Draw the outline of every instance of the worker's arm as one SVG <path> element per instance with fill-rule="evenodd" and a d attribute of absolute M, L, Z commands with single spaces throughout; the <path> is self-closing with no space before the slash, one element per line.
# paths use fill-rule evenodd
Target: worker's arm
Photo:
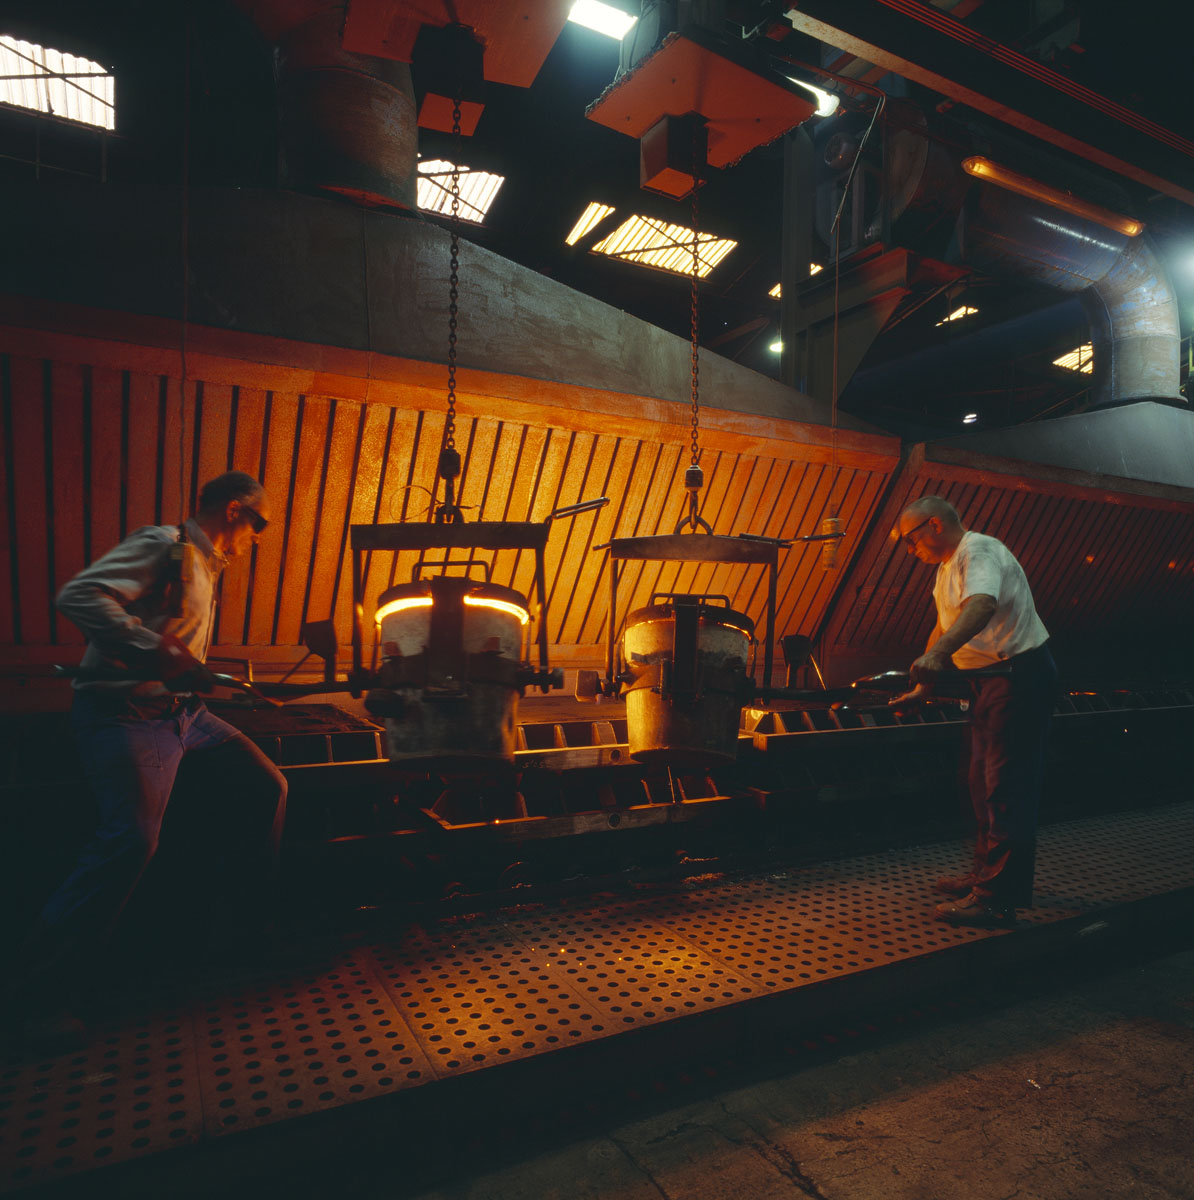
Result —
<path fill-rule="evenodd" d="M 57 609 L 75 624 L 89 641 L 105 656 L 126 660 L 130 652 L 156 652 L 161 640 L 159 634 L 150 629 L 129 609 L 161 581 L 172 539 L 159 527 L 147 527 L 132 534 L 102 557 L 84 569 L 62 587 L 56 599 Z"/>
<path fill-rule="evenodd" d="M 975 594 L 966 598 L 957 618 L 951 626 L 930 643 L 924 654 L 914 662 L 910 670 L 910 676 L 913 682 L 931 682 L 941 670 L 947 667 L 951 656 L 987 626 L 995 612 L 997 603 L 995 597 L 987 594 Z"/>
<path fill-rule="evenodd" d="M 896 705 L 922 700 L 931 694 L 937 676 L 948 667 L 952 655 L 987 626 L 995 612 L 997 603 L 995 597 L 980 593 L 966 598 L 957 618 L 947 630 L 942 631 L 939 620 L 928 641 L 926 651 L 912 665 L 909 671 L 910 681 L 915 685 L 912 690 L 892 699 L 891 704 Z"/>
<path fill-rule="evenodd" d="M 210 691 L 215 682 L 210 672 L 176 636 L 151 629 L 131 609 L 162 585 L 170 548 L 176 541 L 163 527 L 146 527 L 137 531 L 65 584 L 56 597 L 56 608 L 78 626 L 92 646 L 108 659 L 128 667 L 131 678 L 158 679 L 175 691 Z"/>

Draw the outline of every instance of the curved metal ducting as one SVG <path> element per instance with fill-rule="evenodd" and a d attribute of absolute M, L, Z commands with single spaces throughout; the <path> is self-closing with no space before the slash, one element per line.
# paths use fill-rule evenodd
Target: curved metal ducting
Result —
<path fill-rule="evenodd" d="M 1104 277 L 1081 296 L 1091 326 L 1096 366 L 1092 407 L 1104 407 L 1143 398 L 1184 401 L 1178 391 L 1180 375 L 1180 323 L 1175 295 L 1146 235 L 1135 239 Z"/>
<path fill-rule="evenodd" d="M 409 64 L 344 50 L 341 43 L 345 4 L 312 2 L 287 6 L 272 0 L 239 0 L 239 5 L 275 45 L 275 71 L 278 105 L 281 186 L 293 190 L 335 193 L 368 205 L 415 210 L 418 154 L 417 115 Z"/>
<path fill-rule="evenodd" d="M 988 133 L 931 118 L 909 101 L 891 103 L 885 169 L 878 164 L 879 150 L 868 150 L 871 195 L 863 221 L 863 242 L 879 240 L 884 220 L 888 221 L 892 243 L 1003 280 L 1017 280 L 1079 295 L 1092 331 L 1095 356 L 1092 408 L 1145 399 L 1184 402 L 1178 391 L 1180 375 L 1180 320 L 1174 291 L 1146 233 L 1133 238 L 1097 222 L 967 175 L 960 166 L 963 158 L 979 153 L 1062 191 L 1117 212 L 1130 213 L 1131 203 L 1117 187 L 1058 157 L 1047 157 Z M 820 158 L 827 185 L 820 188 L 816 219 L 818 236 L 832 245 L 829 225 L 835 205 L 825 201 L 841 195 L 833 181 L 842 179 L 858 150 L 850 131 L 841 127 L 824 138 Z M 859 172 L 866 188 L 868 164 L 862 163 Z"/>

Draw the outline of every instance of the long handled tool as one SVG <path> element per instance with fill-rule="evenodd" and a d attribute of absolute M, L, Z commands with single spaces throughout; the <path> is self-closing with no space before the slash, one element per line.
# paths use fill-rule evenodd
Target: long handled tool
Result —
<path fill-rule="evenodd" d="M 90 682 L 121 682 L 126 683 L 151 681 L 152 677 L 137 674 L 118 668 L 99 667 L 95 668 L 57 665 L 53 668 L 55 676 Z M 267 694 L 254 685 L 229 674 L 212 673 L 213 680 L 219 686 L 237 690 L 257 700 L 279 708 L 283 701 Z M 289 694 L 309 694 L 312 688 L 302 691 Z M 318 690 L 329 690 L 327 684 L 320 684 Z M 285 685 L 293 688 L 299 685 Z"/>

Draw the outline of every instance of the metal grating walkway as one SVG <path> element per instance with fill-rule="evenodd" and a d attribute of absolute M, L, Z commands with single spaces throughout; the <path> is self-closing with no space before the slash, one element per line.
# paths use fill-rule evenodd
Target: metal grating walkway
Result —
<path fill-rule="evenodd" d="M 620 893 L 536 902 L 481 915 L 452 917 L 365 936 L 337 937 L 277 952 L 256 967 L 171 976 L 147 992 L 142 984 L 113 1007 L 118 1013 L 84 1051 L 36 1062 L 8 1060 L 0 1070 L 0 1181 L 5 1191 L 44 1183 L 121 1161 L 419 1087 L 588 1042 L 853 976 L 860 983 L 891 967 L 959 963 L 980 943 L 1009 952 L 1035 929 L 1073 920 L 1194 887 L 1194 803 L 1054 825 L 1041 830 L 1036 907 L 1010 932 L 954 928 L 931 918 L 931 881 L 964 865 L 966 850 L 956 843 L 894 850 L 846 860 L 733 877 L 692 879 Z"/>

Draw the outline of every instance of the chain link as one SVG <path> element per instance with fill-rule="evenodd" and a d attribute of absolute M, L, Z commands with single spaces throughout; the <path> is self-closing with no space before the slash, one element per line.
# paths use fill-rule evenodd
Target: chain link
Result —
<path fill-rule="evenodd" d="M 448 374 L 448 403 L 443 442 L 443 449 L 454 449 L 456 388 L 459 279 L 459 235 L 460 185 L 461 99 L 456 97 L 453 106 L 453 133 L 455 158 L 451 189 L 450 260 Z"/>
<path fill-rule="evenodd" d="M 712 529 L 708 522 L 699 515 L 700 491 L 704 482 L 702 469 L 699 464 L 699 295 L 700 259 L 699 208 L 698 195 L 701 167 L 704 163 L 703 128 L 699 125 L 694 125 L 692 161 L 692 238 L 691 311 L 691 372 L 692 376 L 690 464 L 685 473 L 685 487 L 688 494 L 687 516 L 681 518 L 674 531 L 678 534 L 687 527 L 694 535 L 700 530 L 712 535 Z"/>
<path fill-rule="evenodd" d="M 699 271 L 700 264 L 699 233 L 698 175 L 700 155 L 699 150 L 699 128 L 694 135 L 693 158 L 692 223 L 693 230 L 690 327 L 691 341 L 691 465 L 696 466 L 699 460 Z"/>

